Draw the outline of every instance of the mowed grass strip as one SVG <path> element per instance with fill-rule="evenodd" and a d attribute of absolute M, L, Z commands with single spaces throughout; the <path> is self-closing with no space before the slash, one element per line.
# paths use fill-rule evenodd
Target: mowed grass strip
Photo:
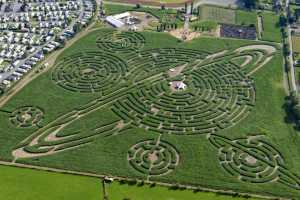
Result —
<path fill-rule="evenodd" d="M 201 6 L 200 9 L 200 20 L 211 21 L 215 21 L 219 23 L 234 24 L 235 24 L 236 20 L 236 15 L 234 10 L 217 7 L 209 6 Z"/>
<path fill-rule="evenodd" d="M 95 178 L 86 177 L 41 171 L 30 169 L 25 169 L 13 167 L 5 166 L 0 166 L 0 175 L 1 179 L 0 184 L 0 199 L 11 200 L 84 200 L 99 200 L 103 199 L 102 194 L 102 188 L 100 180 Z"/>
<path fill-rule="evenodd" d="M 136 200 L 245 200 L 246 198 L 240 197 L 235 197 L 209 192 L 194 192 L 191 190 L 173 190 L 169 188 L 160 186 L 150 187 L 149 185 L 139 186 L 134 186 L 115 182 L 107 185 L 107 189 L 109 200 L 121 200 L 125 199 Z M 259 200 L 256 198 L 247 198 L 247 199 L 252 200 Z"/>

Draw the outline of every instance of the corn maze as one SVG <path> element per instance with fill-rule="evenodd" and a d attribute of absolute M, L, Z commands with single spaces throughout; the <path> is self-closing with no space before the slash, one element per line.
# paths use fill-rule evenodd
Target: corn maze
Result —
<path fill-rule="evenodd" d="M 227 173 L 238 178 L 239 180 L 252 183 L 266 183 L 273 182 L 277 181 L 288 186 L 298 190 L 300 189 L 300 181 L 298 176 L 288 171 L 285 166 L 285 162 L 282 156 L 278 150 L 272 145 L 258 136 L 253 136 L 249 138 L 244 138 L 233 140 L 231 140 L 225 137 L 216 135 L 212 135 L 210 138 L 210 142 L 218 149 L 219 155 L 219 160 L 220 164 Z"/>
<path fill-rule="evenodd" d="M 113 55 L 96 52 L 85 52 L 70 56 L 60 62 L 55 69 L 52 74 L 52 78 L 55 83 L 61 87 L 74 92 L 92 93 L 93 92 L 103 92 L 119 82 L 125 74 L 127 70 L 127 66 L 125 62 Z"/>
<path fill-rule="evenodd" d="M 126 147 L 126 161 L 129 167 L 146 178 L 164 176 L 180 170 L 181 162 L 190 158 L 183 158 L 181 150 L 163 137 L 186 137 L 208 139 L 208 144 L 216 148 L 220 169 L 240 181 L 256 184 L 263 184 L 277 182 L 294 189 L 300 190 L 299 178 L 285 167 L 285 160 L 277 148 L 265 140 L 255 137 L 232 139 L 218 135 L 221 131 L 234 126 L 247 117 L 255 107 L 256 99 L 256 92 L 255 83 L 252 75 L 272 59 L 276 51 L 274 47 L 266 45 L 254 45 L 244 46 L 237 49 L 213 54 L 208 51 L 184 48 L 180 46 L 174 47 L 148 48 L 146 39 L 142 33 L 111 31 L 105 30 L 94 42 L 97 50 L 85 50 L 61 58 L 56 64 L 51 73 L 51 79 L 58 89 L 69 91 L 70 95 L 78 93 L 93 93 L 97 96 L 91 101 L 59 116 L 33 133 L 18 145 L 12 152 L 14 160 L 46 156 L 89 145 L 99 138 L 103 140 L 125 134 L 134 129 L 157 135 L 157 139 L 147 138 L 136 140 Z M 88 131 L 77 130 L 67 135 L 63 135 L 64 130 L 76 123 L 94 113 L 101 113 L 102 109 L 106 109 L 114 116 L 114 120 L 95 127 L 88 127 Z M 12 112 L 10 119 L 11 123 L 18 127 L 37 126 L 42 118 L 43 112 L 37 108 L 25 107 Z"/>
<path fill-rule="evenodd" d="M 166 142 L 159 140 L 158 141 L 152 140 L 143 141 L 138 143 L 131 148 L 128 153 L 128 159 L 132 167 L 141 173 L 146 174 L 151 176 L 164 175 L 173 171 L 179 162 L 179 155 L 176 149 L 171 145 Z"/>
<path fill-rule="evenodd" d="M 108 51 L 114 53 L 118 52 L 121 53 L 131 53 L 132 51 L 136 51 L 140 49 L 144 46 L 145 42 L 145 39 L 143 35 L 139 33 L 135 32 L 126 32 L 108 31 L 108 32 L 97 39 L 97 46 L 102 50 Z"/>
<path fill-rule="evenodd" d="M 219 61 L 215 63 L 201 66 L 193 65 L 194 69 L 183 72 L 182 76 L 189 89 L 183 91 L 175 92 L 170 89 L 169 82 L 171 79 L 162 80 L 154 83 L 151 86 L 142 88 L 139 91 L 130 93 L 124 98 L 117 101 L 114 105 L 113 111 L 126 121 L 131 121 L 134 125 L 161 133 L 180 134 L 200 134 L 213 133 L 233 125 L 244 118 L 251 110 L 254 105 L 255 99 L 254 84 L 239 67 L 230 62 Z M 139 61 L 131 61 L 133 65 L 138 67 L 134 77 L 143 77 L 143 79 L 153 72 L 157 74 L 157 69 L 153 63 L 153 56 L 149 60 L 149 53 L 142 52 L 143 57 L 139 58 L 145 62 L 139 64 Z M 157 52 L 150 51 L 152 55 L 159 55 L 157 59 L 160 63 L 158 69 L 164 69 L 164 63 L 170 66 L 170 60 L 173 59 L 177 61 L 184 61 L 184 54 L 180 53 L 185 51 L 179 51 L 180 54 L 176 55 L 167 62 L 166 57 Z M 195 53 L 192 59 L 202 59 L 201 55 Z M 169 58 L 172 52 L 171 50 L 167 50 Z M 151 66 L 154 66 L 152 70 Z"/>
<path fill-rule="evenodd" d="M 19 108 L 11 113 L 11 115 L 9 119 L 12 124 L 17 127 L 22 128 L 27 128 L 37 126 L 40 124 L 43 118 L 43 112 L 40 108 L 32 106 L 25 106 L 20 108 Z"/>

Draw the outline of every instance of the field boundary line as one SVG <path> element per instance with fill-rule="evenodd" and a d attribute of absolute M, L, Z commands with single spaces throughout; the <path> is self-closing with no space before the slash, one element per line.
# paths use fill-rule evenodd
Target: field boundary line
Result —
<path fill-rule="evenodd" d="M 174 186 L 175 182 L 174 184 L 164 182 L 150 181 L 142 179 L 136 178 L 130 178 L 118 176 L 98 174 L 93 173 L 83 172 L 68 170 L 54 168 L 48 167 L 38 166 L 26 164 L 9 162 L 1 160 L 0 161 L 0 165 L 7 166 L 16 167 L 21 168 L 38 170 L 43 171 L 60 173 L 74 175 L 85 176 L 104 179 L 105 178 L 110 177 L 118 181 L 125 181 L 132 180 L 143 181 L 147 184 L 155 184 L 160 186 L 169 187 Z M 269 199 L 288 200 L 293 200 L 290 198 L 285 198 L 277 196 L 270 196 L 251 193 L 246 193 L 237 191 L 229 190 L 221 190 L 209 188 L 201 186 L 197 186 L 181 184 L 175 184 L 180 188 L 184 188 L 190 190 L 201 190 L 199 191 L 207 192 L 220 193 L 233 195 L 238 194 L 243 196 L 247 196 L 255 198 Z"/>

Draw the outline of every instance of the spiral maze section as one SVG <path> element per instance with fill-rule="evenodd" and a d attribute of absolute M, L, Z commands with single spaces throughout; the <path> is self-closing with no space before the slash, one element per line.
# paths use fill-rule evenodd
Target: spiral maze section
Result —
<path fill-rule="evenodd" d="M 12 112 L 9 118 L 10 122 L 16 127 L 21 128 L 28 128 L 38 126 L 40 126 L 40 124 L 43 118 L 44 113 L 40 108 L 33 106 L 23 106 L 25 107 L 21 107 Z"/>
<path fill-rule="evenodd" d="M 107 51 L 113 53 L 132 53 L 136 52 L 143 47 L 145 43 L 145 39 L 143 35 L 137 32 L 124 32 L 112 31 L 108 31 L 103 34 L 99 36 L 96 42 L 98 47 L 102 50 Z"/>
<path fill-rule="evenodd" d="M 131 92 L 125 97 L 119 100 L 114 104 L 113 111 L 124 120 L 144 129 L 155 131 L 160 133 L 179 134 L 201 134 L 214 133 L 220 130 L 233 126 L 248 115 L 255 103 L 255 91 L 253 81 L 242 72 L 239 67 L 229 62 L 223 61 L 202 66 L 198 66 L 182 72 L 182 80 L 187 86 L 186 90 L 175 91 L 171 89 L 169 79 L 162 78 L 142 88 L 135 92 Z M 150 73 L 156 70 L 163 68 L 164 59 L 158 58 L 161 63 L 157 66 L 153 65 L 153 61 L 140 66 L 137 74 L 148 73 L 144 68 L 149 68 Z M 201 59 L 201 54 L 195 54 L 194 59 Z M 172 65 L 172 61 L 168 61 L 166 67 Z M 181 65 L 185 60 L 179 56 L 175 59 L 183 59 Z"/>
<path fill-rule="evenodd" d="M 136 170 L 143 174 L 151 176 L 158 176 L 167 174 L 173 171 L 179 162 L 179 155 L 176 149 L 170 144 L 164 141 L 158 140 L 159 141 L 153 140 L 147 140 L 138 143 L 131 147 L 131 148 L 128 152 L 128 159 L 131 166 Z"/>
<path fill-rule="evenodd" d="M 231 140 L 222 136 L 214 135 L 210 135 L 210 141 L 218 150 L 219 163 L 226 172 L 242 181 L 252 183 L 265 183 L 278 182 L 295 189 L 300 189 L 300 184 L 299 177 L 288 170 L 285 166 L 285 162 L 280 152 L 276 148 L 266 141 L 260 138 L 253 137 Z"/>
<path fill-rule="evenodd" d="M 59 86 L 63 88 L 72 92 L 92 93 L 95 92 L 104 92 L 108 90 L 113 87 L 117 86 L 121 81 L 125 75 L 128 69 L 125 62 L 119 58 L 113 55 L 101 52 L 84 52 L 82 53 L 78 53 L 71 56 L 65 58 L 55 66 L 52 75 L 52 80 Z"/>

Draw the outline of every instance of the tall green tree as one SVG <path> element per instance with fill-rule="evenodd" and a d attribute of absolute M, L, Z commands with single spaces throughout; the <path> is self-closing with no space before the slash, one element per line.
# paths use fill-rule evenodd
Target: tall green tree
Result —
<path fill-rule="evenodd" d="M 243 1 L 245 6 L 247 9 L 251 9 L 256 8 L 257 4 L 258 4 L 258 0 L 241 0 Z"/>

